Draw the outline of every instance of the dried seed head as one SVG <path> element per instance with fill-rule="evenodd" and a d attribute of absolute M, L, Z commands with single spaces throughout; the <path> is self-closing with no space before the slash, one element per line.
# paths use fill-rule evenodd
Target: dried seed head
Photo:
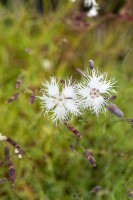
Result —
<path fill-rule="evenodd" d="M 89 60 L 89 65 L 90 69 L 93 69 L 94 67 L 94 61 L 93 60 Z"/>
<path fill-rule="evenodd" d="M 95 160 L 90 153 L 91 152 L 85 151 L 84 154 L 87 159 L 91 165 L 95 167 L 96 165 L 96 161 Z"/>
<path fill-rule="evenodd" d="M 111 105 L 107 106 L 108 111 L 109 111 L 115 115 L 119 117 L 123 117 L 124 115 L 124 114 L 115 104 L 111 103 L 109 104 Z"/>

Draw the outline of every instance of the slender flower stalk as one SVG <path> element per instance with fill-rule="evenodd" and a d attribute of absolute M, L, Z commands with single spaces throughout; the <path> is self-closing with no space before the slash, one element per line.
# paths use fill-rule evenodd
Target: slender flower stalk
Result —
<path fill-rule="evenodd" d="M 109 96 L 110 98 L 111 94 L 112 93 L 116 93 L 116 92 L 113 88 L 115 83 L 114 79 L 107 80 L 107 73 L 105 73 L 101 74 L 98 70 L 92 69 L 90 73 L 88 71 L 84 72 L 84 76 L 82 78 L 81 83 L 78 84 L 78 89 L 79 95 L 81 99 L 81 105 L 83 109 L 87 109 L 88 108 L 94 113 L 97 115 L 102 111 L 105 113 L 106 111 L 106 105 L 108 105 L 108 102 L 106 97 Z"/>
<path fill-rule="evenodd" d="M 75 115 L 75 116 L 80 115 L 79 106 L 79 101 L 77 98 L 77 92 L 75 84 L 72 83 L 72 79 L 68 79 L 64 81 L 64 84 L 62 84 L 53 77 L 51 77 L 50 82 L 46 81 L 47 82 L 43 83 L 44 88 L 41 89 L 42 96 L 40 97 L 41 96 L 36 97 L 39 98 L 42 102 L 42 107 L 45 112 L 46 115 L 50 115 L 50 117 L 52 120 L 52 121 L 56 123 L 59 122 L 61 123 L 66 122 L 70 119 L 70 116 Z"/>

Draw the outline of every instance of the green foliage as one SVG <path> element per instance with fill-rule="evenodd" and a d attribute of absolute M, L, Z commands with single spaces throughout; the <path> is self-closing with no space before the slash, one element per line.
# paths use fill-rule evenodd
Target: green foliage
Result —
<path fill-rule="evenodd" d="M 10 148 L 13 162 L 17 172 L 16 182 L 13 189 L 8 181 L 1 185 L 0 194 L 0 200 L 12 199 L 15 200 L 19 199 L 40 200 L 74 200 L 74 194 L 77 193 L 79 199 L 90 200 L 128 200 L 127 191 L 133 188 L 133 176 L 132 172 L 133 164 L 133 138 L 132 129 L 130 125 L 108 112 L 105 116 L 96 117 L 88 111 L 84 116 L 74 120 L 72 124 L 82 133 L 81 146 L 77 145 L 77 138 L 65 126 L 61 125 L 57 127 L 49 120 L 45 117 L 41 111 L 39 102 L 37 99 L 33 105 L 29 105 L 30 88 L 36 88 L 36 95 L 39 95 L 39 89 L 43 81 L 54 75 L 62 79 L 68 76 L 72 76 L 76 79 L 80 80 L 80 75 L 76 70 L 77 67 L 83 69 L 88 66 L 88 60 L 93 59 L 101 72 L 108 71 L 109 77 L 115 77 L 117 81 L 117 86 L 118 96 L 115 102 L 123 111 L 126 118 L 133 118 L 133 112 L 132 106 L 133 98 L 133 72 L 132 67 L 133 63 L 132 59 L 133 51 L 133 21 L 114 16 L 102 15 L 92 19 L 90 18 L 81 19 L 78 24 L 74 17 L 80 14 L 78 2 L 73 4 L 68 1 L 61 1 L 57 9 L 53 11 L 50 4 L 46 7 L 44 15 L 39 15 L 35 9 L 27 4 L 23 4 L 19 3 L 18 7 L 12 6 L 8 8 L 0 5 L 0 112 L 1 116 L 0 121 L 0 132 L 12 138 L 20 144 L 25 153 L 22 159 L 18 159 L 14 154 L 12 146 Z M 91 151 L 97 163 L 97 167 L 93 168 L 84 157 L 84 150 L 87 149 Z M 0 169 L 0 178 L 8 177 L 8 168 L 5 163 Z M 10 103 L 6 104 L 6 100 L 16 92 L 20 92 L 19 98 Z M 98 184 L 103 188 L 97 193 L 90 193 L 91 189 Z M 19 89 L 15 88 L 16 81 L 19 75 L 22 79 L 22 83 Z M 3 148 L 6 142 L 1 142 L 0 147 L 0 158 L 3 159 Z M 74 153 L 70 148 L 70 143 L 75 146 L 76 151 Z M 52 63 L 50 68 L 46 66 L 46 59 Z M 87 22 L 90 26 L 85 26 Z M 110 5 L 110 9 L 114 6 Z"/>

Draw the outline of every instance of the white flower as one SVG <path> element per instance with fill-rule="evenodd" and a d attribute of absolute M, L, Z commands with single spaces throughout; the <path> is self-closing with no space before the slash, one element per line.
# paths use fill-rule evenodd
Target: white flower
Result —
<path fill-rule="evenodd" d="M 107 73 L 105 73 L 101 74 L 98 70 L 93 69 L 89 75 L 88 71 L 84 72 L 84 76 L 83 76 L 81 84 L 78 84 L 78 88 L 79 96 L 80 96 L 82 100 L 81 105 L 83 109 L 90 108 L 94 114 L 95 112 L 96 114 L 97 115 L 98 115 L 100 111 L 106 112 L 106 105 L 108 105 L 107 98 L 107 96 L 110 96 L 112 92 L 116 92 L 113 88 L 115 83 L 114 79 L 107 80 Z"/>
<path fill-rule="evenodd" d="M 77 99 L 77 94 L 76 87 L 73 83 L 72 85 L 72 80 L 70 79 L 65 80 L 63 84 L 60 83 L 56 81 L 57 80 L 53 77 L 52 76 L 50 82 L 46 81 L 47 82 L 43 83 L 44 88 L 41 89 L 41 91 L 43 95 L 42 97 L 37 97 L 42 100 L 42 107 L 45 111 L 45 114 L 53 113 L 51 115 L 52 120 L 57 123 L 58 121 L 62 123 L 69 120 L 69 116 L 70 118 L 71 114 L 76 115 L 76 116 L 80 114 L 79 107 L 79 102 Z"/>
<path fill-rule="evenodd" d="M 2 140 L 6 140 L 8 138 L 0 133 L 0 142 Z"/>
<path fill-rule="evenodd" d="M 87 12 L 87 16 L 90 17 L 94 17 L 98 15 L 98 8 L 97 7 L 93 7 Z"/>
<path fill-rule="evenodd" d="M 87 13 L 88 18 L 89 17 L 93 17 L 98 15 L 98 11 L 99 7 L 95 0 L 84 0 L 84 6 L 86 7 L 90 7 L 89 11 Z"/>
<path fill-rule="evenodd" d="M 84 0 L 84 5 L 85 7 L 96 6 L 98 5 L 95 0 Z"/>

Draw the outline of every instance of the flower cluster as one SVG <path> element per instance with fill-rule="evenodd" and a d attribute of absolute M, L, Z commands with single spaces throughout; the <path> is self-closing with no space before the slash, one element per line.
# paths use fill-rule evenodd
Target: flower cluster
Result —
<path fill-rule="evenodd" d="M 60 123 L 68 122 L 72 116 L 73 115 L 77 116 L 89 109 L 98 116 L 100 112 L 106 112 L 106 110 L 108 103 L 108 97 L 110 97 L 112 93 L 116 92 L 114 89 L 115 80 L 113 79 L 107 80 L 107 73 L 105 73 L 101 74 L 98 70 L 92 69 L 90 73 L 87 69 L 86 71 L 82 73 L 82 78 L 79 84 L 72 81 L 72 78 L 64 80 L 63 83 L 57 81 L 55 77 L 50 77 L 50 82 L 46 81 L 43 84 L 44 87 L 41 90 L 42 96 L 38 96 L 38 97 L 42 102 L 42 107 L 45 112 L 46 115 L 50 116 L 53 122 L 62 122 Z"/>

